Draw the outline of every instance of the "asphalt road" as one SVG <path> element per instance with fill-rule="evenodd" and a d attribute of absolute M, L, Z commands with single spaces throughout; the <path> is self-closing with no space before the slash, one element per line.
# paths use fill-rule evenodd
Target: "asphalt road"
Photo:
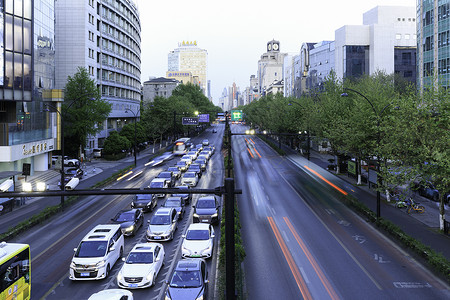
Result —
<path fill-rule="evenodd" d="M 257 138 L 251 136 L 253 148 L 260 155 L 250 155 L 244 136 L 233 136 L 233 155 L 237 187 L 243 190 L 243 194 L 237 196 L 242 227 L 242 236 L 246 254 L 244 269 L 246 275 L 245 292 L 248 299 L 449 299 L 450 295 L 449 287 L 429 272 L 420 264 L 339 201 L 344 193 L 354 193 L 352 186 L 343 184 L 332 175 L 306 160 L 299 166 L 280 156 Z M 232 125 L 232 132 L 243 132 L 244 127 Z"/>
<path fill-rule="evenodd" d="M 128 195 L 120 195 L 116 196 L 87 196 L 61 214 L 51 219 L 47 222 L 15 238 L 12 242 L 30 243 L 32 259 L 32 299 L 88 299 L 90 295 L 104 289 L 117 288 L 116 275 L 123 263 L 121 260 L 116 263 L 107 279 L 96 281 L 72 281 L 68 279 L 70 264 L 74 249 L 89 230 L 98 224 L 110 223 L 110 219 L 119 211 L 130 207 L 132 196 Z M 193 195 L 193 202 L 187 206 L 184 218 L 179 222 L 177 231 L 173 240 L 168 242 L 162 242 L 165 249 L 165 264 L 158 275 L 155 287 L 139 290 L 133 290 L 134 299 L 163 299 L 166 288 L 165 280 L 169 280 L 176 263 L 181 257 L 181 236 L 192 221 L 192 206 L 200 195 Z M 220 156 L 220 151 L 216 151 L 208 163 L 206 171 L 196 187 L 201 189 L 214 188 L 223 184 L 223 160 Z M 146 187 L 158 173 L 173 165 L 179 158 L 177 157 L 161 165 L 152 168 L 148 167 L 142 175 L 130 181 L 125 178 L 108 187 L 117 189 L 126 188 Z M 213 258 L 208 260 L 209 299 L 214 299 L 214 290 L 217 258 L 217 244 L 220 239 L 220 230 L 217 224 L 215 228 L 216 234 Z M 145 237 L 146 225 L 152 214 L 150 212 L 145 214 L 144 224 L 135 237 L 125 237 L 125 243 L 124 256 L 126 256 L 136 243 L 146 241 Z M 208 138 L 219 150 L 222 142 L 223 126 L 216 135 L 209 131 L 192 139 L 196 143 L 201 143 L 201 139 Z M 158 202 L 158 207 L 165 201 L 161 198 Z M 141 161 L 137 165 L 145 163 Z"/>

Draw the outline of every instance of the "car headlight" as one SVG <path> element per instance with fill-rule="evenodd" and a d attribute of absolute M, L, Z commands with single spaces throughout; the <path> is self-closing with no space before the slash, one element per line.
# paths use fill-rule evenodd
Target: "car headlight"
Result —
<path fill-rule="evenodd" d="M 131 206 L 134 207 L 135 205 L 134 200 L 132 203 L 131 201 Z"/>
<path fill-rule="evenodd" d="M 103 260 L 101 261 L 96 264 L 96 267 L 100 268 L 101 267 L 105 266 L 106 262 L 107 261 Z"/>
<path fill-rule="evenodd" d="M 196 213 L 194 213 L 193 216 L 194 217 L 198 218 L 200 216 Z"/>
<path fill-rule="evenodd" d="M 201 252 L 210 252 L 212 250 L 212 246 L 210 244 L 210 246 L 206 248 Z"/>
<path fill-rule="evenodd" d="M 126 232 L 129 232 L 134 230 L 135 226 L 133 225 L 130 226 L 126 228 L 125 229 Z"/>
<path fill-rule="evenodd" d="M 76 264 L 72 261 L 70 265 L 71 268 L 75 268 L 76 266 Z"/>
<path fill-rule="evenodd" d="M 218 213 L 216 213 L 210 216 L 212 217 L 215 218 L 213 217 L 218 217 Z"/>
<path fill-rule="evenodd" d="M 121 272 L 119 272 L 117 276 L 117 278 L 120 282 L 121 281 L 123 277 Z"/>
<path fill-rule="evenodd" d="M 153 275 L 154 274 L 150 273 L 146 276 L 146 280 L 148 281 L 152 281 Z"/>

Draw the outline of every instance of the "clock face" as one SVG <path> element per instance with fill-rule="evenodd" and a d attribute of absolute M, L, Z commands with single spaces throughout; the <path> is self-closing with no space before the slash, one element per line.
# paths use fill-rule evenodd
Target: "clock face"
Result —
<path fill-rule="evenodd" d="M 272 44 L 268 44 L 267 46 L 267 50 L 270 51 L 272 50 Z"/>
<path fill-rule="evenodd" d="M 278 44 L 273 44 L 273 50 L 278 50 L 279 46 Z"/>

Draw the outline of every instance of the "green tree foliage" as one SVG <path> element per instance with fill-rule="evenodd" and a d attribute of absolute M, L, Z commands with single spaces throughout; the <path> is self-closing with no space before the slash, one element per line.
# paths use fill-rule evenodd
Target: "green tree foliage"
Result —
<path fill-rule="evenodd" d="M 93 135 L 101 131 L 96 125 L 105 120 L 111 111 L 111 105 L 106 101 L 101 99 L 101 94 L 94 81 L 89 75 L 85 68 L 79 67 L 77 72 L 73 76 L 69 76 L 65 88 L 65 98 L 62 107 L 64 123 L 65 150 L 67 154 L 76 156 L 79 148 L 84 148 L 88 135 Z"/>
<path fill-rule="evenodd" d="M 125 137 L 134 145 L 135 137 L 135 126 L 134 122 L 132 123 L 126 124 L 122 129 L 119 134 Z M 148 140 L 147 137 L 145 130 L 141 122 L 137 122 L 136 125 L 136 139 L 137 145 L 144 142 Z"/>
<path fill-rule="evenodd" d="M 122 153 L 123 150 L 127 150 L 131 148 L 132 143 L 124 136 L 121 136 L 118 132 L 114 131 L 112 131 L 110 135 L 106 138 L 104 143 L 103 150 L 104 154 L 108 155 L 112 155 Z"/>

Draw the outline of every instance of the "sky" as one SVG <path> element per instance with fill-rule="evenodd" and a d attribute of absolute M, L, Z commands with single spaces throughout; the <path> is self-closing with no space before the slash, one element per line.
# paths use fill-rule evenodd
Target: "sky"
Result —
<path fill-rule="evenodd" d="M 168 53 L 178 47 L 178 43 L 185 41 L 196 41 L 199 48 L 208 50 L 208 65 L 207 76 L 211 83 L 211 95 L 216 106 L 223 90 L 235 82 L 242 92 L 249 84 L 250 76 L 257 73 L 258 60 L 265 51 L 267 42 L 273 39 L 280 41 L 280 52 L 298 54 L 303 43 L 308 42 L 319 42 L 325 40 L 334 40 L 335 30 L 345 25 L 362 25 L 363 13 L 377 6 L 416 6 L 416 0 L 324 0 L 309 1 L 289 0 L 231 0 L 223 1 L 201 0 L 172 0 L 168 1 L 132 0 L 137 4 L 140 15 L 141 27 L 141 82 L 147 81 L 151 77 L 164 77 L 168 67 Z"/>

